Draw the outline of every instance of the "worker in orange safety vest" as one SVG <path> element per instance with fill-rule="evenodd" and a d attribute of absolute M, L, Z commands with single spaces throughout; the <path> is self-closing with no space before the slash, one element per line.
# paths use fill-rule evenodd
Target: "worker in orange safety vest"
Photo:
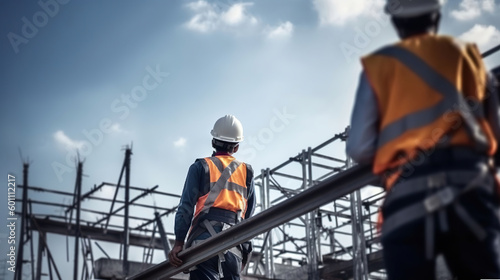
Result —
<path fill-rule="evenodd" d="M 401 40 L 395 44 L 384 47 L 361 59 L 363 68 L 353 110 L 346 152 L 358 163 L 373 164 L 373 172 L 383 178 L 387 194 L 382 207 L 383 220 L 381 238 L 384 251 L 384 260 L 389 279 L 435 279 L 435 257 L 442 253 L 451 272 L 458 279 L 500 278 L 500 221 L 498 215 L 499 205 L 492 157 L 497 150 L 500 133 L 500 117 L 498 97 L 492 76 L 488 74 L 476 45 L 460 41 L 452 37 L 437 35 L 440 18 L 441 4 L 439 0 L 388 0 L 385 8 Z"/>
<path fill-rule="evenodd" d="M 169 254 L 169 261 L 173 266 L 178 267 L 183 263 L 177 254 L 184 249 L 192 246 L 226 229 L 251 216 L 255 207 L 255 196 L 253 178 L 253 171 L 251 166 L 234 158 L 233 154 L 239 150 L 239 144 L 243 139 L 243 128 L 239 120 L 231 115 L 227 115 L 217 120 L 211 133 L 213 137 L 212 146 L 215 150 L 211 157 L 197 159 L 191 166 L 188 173 L 175 219 L 175 230 L 176 240 L 174 246 Z M 189 270 L 191 280 L 214 279 L 240 279 L 240 272 L 247 262 L 252 248 L 252 242 L 245 242 L 237 247 L 233 248 L 197 265 Z"/>

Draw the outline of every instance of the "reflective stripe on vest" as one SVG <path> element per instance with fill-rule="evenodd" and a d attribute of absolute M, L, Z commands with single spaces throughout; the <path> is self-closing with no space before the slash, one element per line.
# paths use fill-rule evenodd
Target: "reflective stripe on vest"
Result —
<path fill-rule="evenodd" d="M 247 203 L 247 187 L 246 185 L 247 171 L 246 165 L 230 156 L 217 156 L 217 157 L 204 158 L 209 168 L 210 188 L 209 192 L 198 199 L 194 216 L 197 217 L 202 213 L 207 213 L 210 208 L 214 207 L 231 211 L 237 213 L 241 213 L 242 218 L 244 218 Z"/>
<path fill-rule="evenodd" d="M 378 174 L 386 170 L 403 164 L 415 156 L 418 151 L 432 149 L 446 136 L 450 136 L 450 145 L 480 146 L 490 154 L 496 147 L 496 142 L 482 110 L 482 103 L 484 96 L 486 74 L 479 52 L 472 44 L 461 48 L 451 38 L 440 36 L 418 36 L 401 42 L 397 45 L 385 48 L 363 59 L 364 70 L 378 99 L 380 116 L 379 138 L 373 171 Z M 473 103 L 472 110 L 467 106 L 464 96 Z"/>

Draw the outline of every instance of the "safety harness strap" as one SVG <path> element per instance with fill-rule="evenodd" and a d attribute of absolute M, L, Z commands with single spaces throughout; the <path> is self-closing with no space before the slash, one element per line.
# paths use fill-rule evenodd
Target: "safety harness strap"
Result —
<path fill-rule="evenodd" d="M 401 181 L 397 183 L 398 187 L 390 189 L 390 193 L 385 200 L 384 205 L 387 206 L 400 199 L 420 193 L 427 191 L 429 189 L 438 188 L 446 185 L 447 175 L 450 179 L 452 185 L 454 181 L 455 182 L 462 182 L 468 180 L 476 175 L 478 171 L 451 171 L 447 172 L 442 172 L 436 173 L 431 176 L 421 176 L 407 180 Z M 432 202 L 427 202 L 430 204 Z"/>
<path fill-rule="evenodd" d="M 452 204 L 457 214 L 475 235 L 479 240 L 483 240 L 486 236 L 486 232 L 467 212 L 459 202 L 458 198 L 466 193 L 479 187 L 491 185 L 484 181 L 488 178 L 488 170 L 487 166 L 482 166 L 481 171 L 460 191 L 456 190 L 448 185 L 444 181 L 441 186 L 434 185 L 433 182 L 441 181 L 442 174 L 440 173 L 426 177 L 428 184 L 422 184 L 424 187 L 416 185 L 412 187 L 420 188 L 418 189 L 441 187 L 441 189 L 428 197 L 422 202 L 418 202 L 404 208 L 386 218 L 383 225 L 383 234 L 388 234 L 405 225 L 420 219 L 425 218 L 426 250 L 428 258 L 432 258 L 434 253 L 433 251 L 434 245 L 434 213 L 439 212 L 438 216 L 441 230 L 447 231 L 448 227 L 446 220 L 445 208 Z M 407 184 L 422 182 L 422 177 L 405 182 Z M 401 197 L 401 194 L 394 193 L 397 197 Z M 409 191 L 404 191 L 401 187 L 400 192 L 411 192 Z M 403 189 L 409 189 L 409 186 Z"/>
<path fill-rule="evenodd" d="M 204 205 L 203 208 L 202 212 L 207 212 L 209 208 L 213 205 L 220 192 L 228 182 L 228 181 L 231 176 L 237 169 L 237 168 L 243 163 L 235 159 L 225 168 L 218 179 L 216 183 L 212 186 Z"/>
<path fill-rule="evenodd" d="M 218 158 L 214 156 L 214 157 L 209 158 L 211 159 L 211 160 L 217 168 L 219 171 L 220 172 L 222 173 L 223 171 L 224 170 L 222 161 Z"/>
<path fill-rule="evenodd" d="M 480 151 L 486 151 L 489 145 L 482 128 L 478 122 L 477 118 L 484 117 L 484 112 L 478 109 L 483 106 L 474 106 L 476 110 L 472 110 L 461 92 L 451 82 L 425 62 L 422 58 L 408 50 L 399 46 L 390 46 L 380 50 L 375 54 L 391 57 L 397 60 L 410 69 L 430 87 L 443 96 L 443 100 L 437 103 L 434 107 L 415 112 L 386 126 L 381 132 L 379 138 L 379 147 L 387 143 L 410 129 L 424 126 L 432 122 L 436 119 L 455 106 L 465 123 L 465 128 L 471 138 L 475 140 L 476 149 Z"/>
<path fill-rule="evenodd" d="M 220 278 L 223 278 L 224 276 L 222 267 L 221 263 L 226 261 L 225 260 L 224 253 L 222 252 L 218 254 L 219 259 L 218 263 L 218 267 Z M 203 222 L 203 223 L 210 234 L 211 236 L 215 236 L 217 234 L 214 229 L 212 225 L 209 221 L 205 219 Z"/>

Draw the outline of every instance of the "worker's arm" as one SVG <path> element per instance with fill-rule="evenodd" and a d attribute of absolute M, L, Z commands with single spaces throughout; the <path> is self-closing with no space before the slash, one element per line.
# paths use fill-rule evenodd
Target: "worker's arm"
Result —
<path fill-rule="evenodd" d="M 372 163 L 375 155 L 378 136 L 379 112 L 376 97 L 368 81 L 366 74 L 362 71 L 360 78 L 351 119 L 351 125 L 347 141 L 347 154 L 355 161 L 362 164 L 368 164 Z"/>
<path fill-rule="evenodd" d="M 498 142 L 500 139 L 500 91 L 499 93 L 500 88 L 498 78 L 500 78 L 499 74 L 496 80 L 493 75 L 489 75 L 487 90 L 486 94 L 487 98 L 486 107 L 486 116 L 494 134 L 495 138 Z M 495 156 L 495 164 L 497 168 L 500 168 L 500 143 L 499 143 Z"/>
<path fill-rule="evenodd" d="M 488 102 L 486 102 L 487 106 L 486 112 L 487 110 L 487 117 L 489 122 L 491 126 L 496 139 L 500 139 L 500 105 L 498 87 L 499 89 L 498 82 L 493 76 L 489 76 L 487 90 L 487 94 Z"/>
<path fill-rule="evenodd" d="M 255 209 L 256 201 L 255 190 L 253 176 L 253 172 L 252 167 L 248 165 L 247 176 L 247 181 L 246 183 L 249 189 L 248 190 L 247 206 L 245 214 L 245 219 L 250 218 L 253 214 Z M 253 248 L 251 239 L 248 241 L 241 244 L 242 256 L 242 262 L 241 271 L 243 271 L 250 258 Z"/>
<path fill-rule="evenodd" d="M 253 174 L 253 170 L 251 166 L 247 164 L 247 183 L 246 181 L 247 186 L 249 186 L 248 192 L 247 203 L 247 207 L 245 213 L 245 219 L 249 218 L 253 215 L 255 208 L 256 203 L 255 192 Z"/>
<path fill-rule="evenodd" d="M 174 230 L 176 238 L 174 246 L 169 254 L 169 262 L 176 267 L 180 266 L 183 262 L 177 256 L 183 249 L 185 239 L 191 225 L 191 221 L 193 217 L 194 210 L 199 194 L 199 190 L 200 186 L 203 186 L 203 176 L 204 170 L 202 165 L 200 162 L 196 162 L 190 166 L 186 179 L 180 202 L 175 218 L 175 225 Z"/>

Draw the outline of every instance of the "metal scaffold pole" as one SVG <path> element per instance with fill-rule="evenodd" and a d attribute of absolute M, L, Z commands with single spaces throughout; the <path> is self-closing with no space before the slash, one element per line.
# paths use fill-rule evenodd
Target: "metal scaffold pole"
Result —
<path fill-rule="evenodd" d="M 164 248 L 163 250 L 165 255 L 165 258 L 168 259 L 168 255 L 171 250 L 171 247 L 169 242 L 168 241 L 166 233 L 161 220 L 160 214 L 157 212 L 154 213 L 156 222 L 158 226 L 159 231 L 161 240 Z"/>
<path fill-rule="evenodd" d="M 80 225 L 81 203 L 81 197 L 82 175 L 82 170 L 83 166 L 82 162 L 78 162 L 77 173 L 75 188 L 76 215 L 75 226 L 75 243 L 74 260 L 73 279 L 78 280 L 79 262 L 79 252 L 80 232 L 81 230 Z"/>
<path fill-rule="evenodd" d="M 260 185 L 260 195 L 261 207 L 261 211 L 265 211 L 267 209 L 266 202 L 266 188 L 267 190 L 266 181 L 264 178 L 266 178 L 266 170 L 262 169 L 261 172 L 262 181 Z M 268 253 L 267 250 L 267 235 L 270 233 L 265 233 L 267 234 L 263 234 L 263 242 L 262 246 L 264 253 L 264 261 L 265 259 L 264 266 L 264 274 L 266 278 L 269 273 L 267 258 L 266 258 Z M 258 264 L 257 262 L 256 267 Z"/>
<path fill-rule="evenodd" d="M 352 233 L 353 244 L 352 248 L 353 252 L 353 280 L 368 280 L 368 271 L 366 253 L 366 244 L 365 240 L 363 222 L 363 218 L 361 204 L 362 203 L 360 190 L 358 188 L 356 191 L 350 194 L 351 209 Z M 346 161 L 347 168 L 353 167 L 352 159 L 347 156 Z"/>
<path fill-rule="evenodd" d="M 42 256 L 44 248 L 44 244 L 42 240 L 45 236 L 46 235 L 41 232 L 38 232 L 38 239 L 37 258 L 36 277 L 35 279 L 37 280 L 41 280 L 42 266 Z"/>
<path fill-rule="evenodd" d="M 320 276 L 319 275 L 319 262 L 318 257 L 320 254 L 320 243 L 318 243 L 319 239 L 320 239 L 318 235 L 320 232 L 317 226 L 316 221 L 316 217 L 317 213 L 319 213 L 318 209 L 311 212 L 310 215 L 311 235 L 311 239 L 307 242 L 311 242 L 312 254 L 312 280 L 319 280 Z M 307 153 L 308 180 L 308 188 L 313 187 L 314 183 L 312 169 L 313 164 L 312 161 L 312 149 L 313 148 L 309 147 Z"/>
<path fill-rule="evenodd" d="M 24 258 L 23 254 L 25 241 L 25 236 L 27 231 L 28 225 L 27 217 L 28 195 L 28 177 L 29 163 L 23 163 L 23 190 L 22 201 L 21 224 L 21 232 L 20 236 L 21 236 L 19 245 L 18 250 L 18 256 L 16 261 L 15 280 L 22 280 L 23 262 L 23 258 Z"/>
<path fill-rule="evenodd" d="M 124 226 L 123 261 L 123 274 L 128 277 L 129 272 L 129 268 L 128 253 L 130 241 L 129 230 L 129 212 L 130 190 L 130 160 L 132 152 L 130 148 L 127 148 L 125 155 L 125 199 L 124 204 L 125 202 L 124 215 L 125 215 L 124 220 Z"/>
<path fill-rule="evenodd" d="M 265 240 L 265 261 L 266 259 L 265 266 L 265 274 L 267 278 L 274 278 L 274 265 L 273 246 L 272 229 L 270 229 Z M 265 205 L 267 210 L 270 206 L 271 202 L 270 201 L 270 177 L 271 173 L 269 168 L 266 168 L 264 182 L 265 188 Z"/>

